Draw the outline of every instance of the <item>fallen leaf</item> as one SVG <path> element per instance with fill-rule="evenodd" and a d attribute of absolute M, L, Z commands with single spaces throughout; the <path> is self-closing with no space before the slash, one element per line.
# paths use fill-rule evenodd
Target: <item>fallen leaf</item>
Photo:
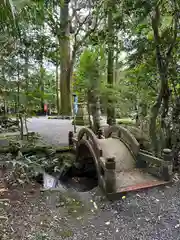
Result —
<path fill-rule="evenodd" d="M 0 193 L 5 192 L 8 190 L 4 188 L 1 188 L 0 191 Z"/>
<path fill-rule="evenodd" d="M 179 228 L 180 226 L 180 224 L 178 224 L 174 226 L 176 227 L 174 228 Z"/>
<path fill-rule="evenodd" d="M 107 225 L 110 225 L 110 221 L 108 221 L 104 223 Z"/>
<path fill-rule="evenodd" d="M 97 205 L 94 201 L 93 203 L 95 209 L 98 209 Z"/>

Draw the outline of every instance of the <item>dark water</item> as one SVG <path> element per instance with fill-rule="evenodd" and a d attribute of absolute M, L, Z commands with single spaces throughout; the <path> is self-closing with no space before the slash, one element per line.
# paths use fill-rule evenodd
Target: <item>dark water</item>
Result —
<path fill-rule="evenodd" d="M 71 188 L 79 192 L 86 192 L 91 190 L 97 186 L 97 181 L 96 179 L 92 179 L 85 177 L 76 177 L 72 178 L 69 178 L 66 182 L 64 181 L 60 181 L 60 182 L 63 187 L 65 187 L 69 189 Z"/>
<path fill-rule="evenodd" d="M 74 166 L 69 168 L 69 169 L 64 172 L 63 171 L 59 174 L 60 173 L 52 173 L 48 174 L 48 173 L 43 174 L 39 179 L 44 186 L 44 188 L 60 188 L 62 187 L 66 189 L 72 189 L 79 192 L 86 192 L 91 190 L 97 186 L 98 184 L 98 180 L 95 166 L 93 162 L 85 164 L 83 164 L 77 168 L 77 167 Z"/>
<path fill-rule="evenodd" d="M 60 182 L 68 188 L 72 188 L 77 191 L 82 192 L 90 191 L 90 190 L 94 188 L 98 185 L 98 181 L 96 169 L 94 163 L 92 162 L 93 163 L 89 163 L 81 165 L 79 168 L 74 167 L 74 166 L 67 171 L 67 173 L 62 177 L 59 178 Z"/>

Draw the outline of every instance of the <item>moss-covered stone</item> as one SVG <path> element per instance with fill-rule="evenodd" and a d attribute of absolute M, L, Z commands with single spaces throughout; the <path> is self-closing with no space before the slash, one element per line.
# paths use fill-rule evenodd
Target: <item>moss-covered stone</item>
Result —
<path fill-rule="evenodd" d="M 87 110 L 86 105 L 86 103 L 79 103 L 78 106 L 78 110 L 77 114 L 75 118 L 75 121 L 76 125 L 82 126 L 86 126 L 89 125 L 89 119 Z M 74 119 L 72 122 L 72 125 L 74 125 Z"/>

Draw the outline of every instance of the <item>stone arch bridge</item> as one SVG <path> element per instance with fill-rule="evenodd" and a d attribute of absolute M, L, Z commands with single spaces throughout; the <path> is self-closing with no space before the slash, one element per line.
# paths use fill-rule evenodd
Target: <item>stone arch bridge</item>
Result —
<path fill-rule="evenodd" d="M 156 158 L 150 153 L 140 149 L 139 143 L 133 135 L 126 129 L 120 126 L 110 126 L 106 131 L 106 136 L 100 139 L 95 135 L 91 129 L 85 127 L 81 128 L 76 137 L 72 137 L 72 131 L 69 138 L 69 145 L 75 149 L 76 149 L 76 162 L 86 161 L 87 159 L 91 159 L 94 163 L 98 178 L 98 184 L 108 196 L 114 197 L 119 193 L 131 191 L 165 184 L 171 180 L 172 170 L 172 163 L 171 150 L 167 149 L 164 149 L 162 158 Z"/>

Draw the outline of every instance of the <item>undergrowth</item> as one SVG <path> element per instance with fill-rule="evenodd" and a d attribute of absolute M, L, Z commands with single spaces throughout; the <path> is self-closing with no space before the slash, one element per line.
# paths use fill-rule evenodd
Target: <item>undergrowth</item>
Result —
<path fill-rule="evenodd" d="M 73 165 L 74 161 L 73 155 L 69 153 L 55 153 L 52 148 L 52 151 L 49 151 L 49 154 L 41 152 L 40 152 L 36 154 L 23 154 L 20 150 L 16 156 L 12 154 L 7 154 L 1 155 L 0 166 L 0 168 L 4 168 L 8 170 L 7 179 L 9 184 L 17 183 L 21 184 L 28 183 L 33 179 L 44 172 L 52 173 L 53 172 L 59 173 L 63 171 Z"/>

